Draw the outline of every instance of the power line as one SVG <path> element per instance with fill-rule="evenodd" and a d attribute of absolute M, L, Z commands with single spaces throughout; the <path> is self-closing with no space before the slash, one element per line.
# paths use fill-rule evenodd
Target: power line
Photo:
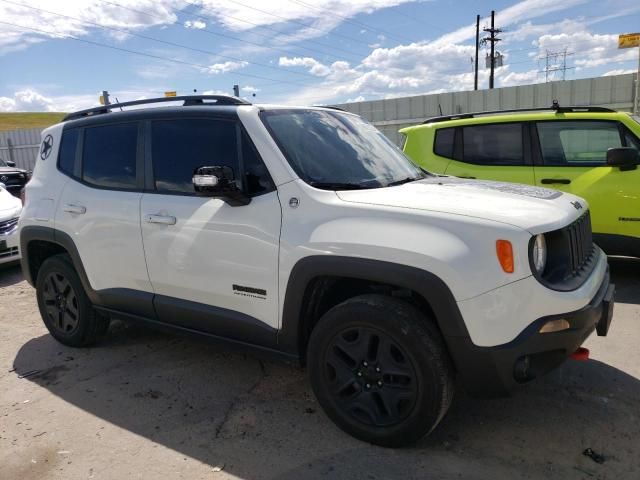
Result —
<path fill-rule="evenodd" d="M 347 22 L 373 32 L 379 32 L 384 35 L 390 38 L 394 38 L 397 40 L 402 42 L 406 41 L 413 42 L 405 37 L 399 36 L 387 31 L 377 27 L 373 27 L 362 22 L 336 13 L 329 9 L 319 7 L 305 2 L 301 0 L 289 0 L 289 1 L 318 11 L 327 13 L 334 17 L 339 18 Z"/>
<path fill-rule="evenodd" d="M 88 44 L 131 54 L 174 63 L 184 65 L 190 66 L 205 70 L 210 67 L 205 65 L 147 53 L 116 46 L 81 38 L 76 37 L 72 35 L 49 31 L 2 21 L 0 21 L 1 24 L 25 30 L 53 36 L 59 38 L 72 40 Z M 308 86 L 310 85 L 289 80 L 279 80 L 258 75 L 239 72 L 233 72 L 234 75 L 263 80 L 272 82 L 302 86 Z M 261 85 L 255 85 L 258 87 Z"/>
<path fill-rule="evenodd" d="M 214 13 L 219 16 L 217 17 L 230 19 L 251 25 L 255 27 L 275 32 L 276 34 L 288 36 L 290 33 L 279 30 L 268 25 L 263 25 L 230 15 L 222 15 L 217 12 Z M 345 53 L 350 56 L 359 58 L 361 55 L 350 51 L 334 47 L 336 46 L 310 39 L 305 39 L 306 42 L 318 45 L 327 48 Z M 218 21 L 218 18 L 209 15 L 205 15 L 181 11 L 179 13 L 184 15 L 188 15 L 194 18 L 208 20 Z M 324 55 L 328 55 L 337 58 L 341 58 L 336 55 L 331 53 L 311 48 L 304 46 L 298 45 L 295 47 Z M 213 12 L 213 10 L 205 8 L 201 5 L 196 4 L 185 0 L 188 5 L 198 8 L 205 12 Z M 257 35 L 268 39 L 272 39 L 272 36 L 258 33 Z M 130 8 L 119 5 L 123 8 Z M 241 39 L 236 39 L 239 41 L 244 41 Z M 108 3 L 117 4 L 110 2 L 105 2 Z"/>
<path fill-rule="evenodd" d="M 240 62 L 244 62 L 264 68 L 274 69 L 282 72 L 282 69 L 276 66 L 261 63 L 221 54 L 208 50 L 200 49 L 145 35 L 134 32 L 127 29 L 123 29 L 102 25 L 75 17 L 55 12 L 8 0 L 0 0 L 5 3 L 16 5 L 27 8 L 73 20 L 105 30 L 109 30 L 160 43 L 176 47 L 185 49 L 199 53 L 209 54 L 218 57 Z M 301 75 L 313 78 L 318 78 L 315 76 L 305 72 L 291 71 L 288 73 L 293 73 L 297 75 Z"/>
<path fill-rule="evenodd" d="M 310 24 L 306 24 L 300 21 L 275 14 L 271 12 L 254 7 L 240 2 L 236 0 L 227 0 L 227 1 L 250 9 L 282 20 L 288 22 L 298 24 L 308 29 L 316 30 L 325 34 L 325 30 L 314 26 Z M 358 43 L 366 45 L 368 48 L 368 43 L 352 37 L 335 32 L 333 32 L 332 35 L 339 37 Z"/>
<path fill-rule="evenodd" d="M 291 54 L 291 51 L 276 47 L 254 42 L 230 35 L 204 28 L 202 29 L 195 29 L 199 32 L 205 33 L 219 37 L 226 38 L 262 48 L 281 52 L 287 55 Z M 101 2 L 119 7 L 120 8 L 155 18 L 162 18 L 164 21 L 164 17 L 154 14 L 133 8 L 114 2 L 107 0 L 100 0 Z M 344 52 L 348 55 L 359 58 L 362 55 L 357 54 L 335 47 L 334 50 Z M 204 18 L 197 15 L 186 12 L 181 12 L 179 13 L 189 15 L 192 17 L 199 18 Z M 173 22 L 172 25 L 177 25 L 179 22 Z"/>

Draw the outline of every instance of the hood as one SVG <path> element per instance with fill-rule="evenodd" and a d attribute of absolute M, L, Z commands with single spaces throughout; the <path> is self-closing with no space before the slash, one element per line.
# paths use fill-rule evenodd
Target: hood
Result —
<path fill-rule="evenodd" d="M 22 203 L 20 199 L 15 197 L 5 189 L 0 187 L 0 222 L 2 222 L 16 217 L 20 214 L 22 207 Z"/>
<path fill-rule="evenodd" d="M 337 196 L 344 201 L 349 202 L 453 214 L 490 220 L 512 225 L 526 230 L 533 234 L 541 233 L 558 229 L 567 225 L 584 213 L 588 207 L 586 201 L 571 194 L 539 187 L 499 182 L 461 179 L 453 177 L 431 177 L 426 179 L 394 187 L 360 190 L 338 191 Z"/>

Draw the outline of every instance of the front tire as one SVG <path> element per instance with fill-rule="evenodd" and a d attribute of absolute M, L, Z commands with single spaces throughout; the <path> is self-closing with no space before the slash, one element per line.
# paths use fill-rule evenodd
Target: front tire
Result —
<path fill-rule="evenodd" d="M 36 283 L 36 293 L 39 309 L 44 322 L 51 335 L 62 344 L 73 347 L 83 347 L 93 345 L 108 330 L 109 320 L 96 312 L 86 294 L 79 277 L 68 255 L 63 254 L 50 257 L 44 262 L 38 272 Z"/>
<path fill-rule="evenodd" d="M 413 443 L 432 431 L 444 416 L 452 400 L 454 388 L 453 368 L 438 330 L 429 318 L 408 302 L 392 297 L 371 294 L 354 297 L 332 308 L 319 321 L 310 336 L 307 359 L 311 384 L 317 399 L 329 417 L 342 429 L 356 438 L 381 446 L 395 447 Z"/>

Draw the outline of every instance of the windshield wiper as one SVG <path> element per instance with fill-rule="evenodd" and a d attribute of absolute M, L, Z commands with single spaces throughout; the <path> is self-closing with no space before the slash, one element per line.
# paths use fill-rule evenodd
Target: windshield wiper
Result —
<path fill-rule="evenodd" d="M 396 186 L 415 181 L 424 179 L 426 177 L 408 177 L 403 179 L 392 182 L 386 184 L 387 187 L 392 186 Z"/>
<path fill-rule="evenodd" d="M 340 182 L 326 182 L 310 181 L 308 184 L 316 188 L 324 189 L 329 190 L 352 190 L 374 188 L 378 187 L 372 186 L 367 186 L 363 184 L 356 183 Z"/>

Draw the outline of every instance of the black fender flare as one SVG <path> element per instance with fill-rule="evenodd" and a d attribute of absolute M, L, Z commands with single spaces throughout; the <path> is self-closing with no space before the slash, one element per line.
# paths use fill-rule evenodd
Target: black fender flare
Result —
<path fill-rule="evenodd" d="M 28 247 L 29 243 L 36 240 L 49 242 L 58 245 L 67 251 L 78 274 L 85 290 L 91 301 L 95 303 L 98 298 L 89 281 L 76 246 L 72 238 L 67 234 L 51 227 L 29 225 L 22 228 L 20 232 L 20 248 L 22 253 L 21 264 L 23 274 L 28 283 L 35 287 L 36 278 L 32 278 L 30 264 L 30 257 L 28 251 Z"/>
<path fill-rule="evenodd" d="M 316 277 L 330 276 L 368 280 L 411 290 L 420 295 L 430 306 L 458 375 L 468 393 L 478 396 L 501 396 L 507 393 L 502 378 L 498 375 L 492 353 L 495 347 L 478 347 L 473 344 L 453 294 L 444 281 L 435 274 L 415 267 L 383 261 L 362 258 L 327 255 L 305 257 L 296 263 L 290 274 L 284 300 L 281 329 L 278 334 L 278 349 L 294 355 L 304 361 L 304 352 L 301 336 L 302 332 L 305 296 L 307 288 Z"/>
<path fill-rule="evenodd" d="M 305 293 L 309 284 L 317 277 L 332 276 L 373 281 L 411 290 L 422 296 L 430 305 L 436 318 L 435 319 L 444 337 L 460 336 L 468 337 L 468 332 L 453 295 L 445 282 L 433 273 L 415 267 L 389 262 L 362 258 L 327 255 L 305 257 L 296 263 L 290 274 L 285 295 L 279 341 L 281 347 L 293 353 L 300 353 L 299 335 L 304 309 Z"/>

